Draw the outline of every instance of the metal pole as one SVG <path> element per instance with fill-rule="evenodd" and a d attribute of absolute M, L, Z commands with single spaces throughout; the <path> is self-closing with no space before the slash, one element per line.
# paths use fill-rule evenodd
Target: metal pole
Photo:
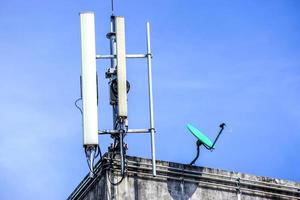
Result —
<path fill-rule="evenodd" d="M 120 147 L 120 154 L 121 170 L 121 174 L 124 175 L 125 168 L 124 163 L 125 163 L 124 160 L 125 159 L 124 156 L 123 143 L 124 145 L 123 140 L 123 135 L 124 137 L 123 133 L 124 134 L 123 132 L 125 131 L 121 131 L 120 134 L 120 139 L 119 143 Z"/>
<path fill-rule="evenodd" d="M 130 133 L 129 134 L 146 133 L 150 133 L 150 129 L 128 129 L 126 132 L 126 134 Z M 102 130 L 98 131 L 99 136 L 100 135 L 109 134 L 118 134 L 119 132 L 119 130 Z"/>
<path fill-rule="evenodd" d="M 111 24 L 110 22 L 111 28 L 111 32 L 107 35 L 110 41 L 110 54 L 112 55 L 116 55 L 116 51 L 115 34 L 115 19 L 112 15 L 111 17 Z M 118 109 L 116 105 L 112 105 L 113 121 L 113 126 L 114 130 L 117 122 L 117 109 Z M 116 67 L 116 58 L 117 57 L 113 56 L 111 58 L 111 69 L 115 69 Z M 112 80 L 114 77 L 111 78 L 111 79 Z"/>
<path fill-rule="evenodd" d="M 144 54 L 128 54 L 127 53 L 126 58 L 145 58 L 148 56 Z"/>
<path fill-rule="evenodd" d="M 147 58 L 147 54 L 128 54 L 127 53 L 126 58 Z M 96 55 L 96 59 L 111 59 L 116 58 L 116 55 L 111 54 L 109 55 Z"/>
<path fill-rule="evenodd" d="M 152 64 L 151 60 L 152 58 L 150 42 L 150 24 L 151 23 L 147 22 L 147 56 L 148 74 L 148 83 L 149 97 L 149 101 L 150 119 L 150 125 L 151 143 L 152 162 L 152 172 L 153 176 L 156 176 L 156 165 L 155 146 L 155 138 L 154 134 L 155 132 L 154 123 L 153 104 L 152 82 Z"/>

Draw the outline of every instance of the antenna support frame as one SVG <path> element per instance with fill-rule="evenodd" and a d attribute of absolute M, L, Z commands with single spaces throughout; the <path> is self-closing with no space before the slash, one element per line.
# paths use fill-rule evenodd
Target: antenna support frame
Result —
<path fill-rule="evenodd" d="M 124 173 L 124 162 L 125 156 L 123 156 L 123 144 L 124 136 L 128 133 L 133 134 L 150 133 L 151 143 L 152 165 L 152 172 L 153 176 L 156 176 L 156 166 L 155 143 L 155 139 L 154 135 L 156 131 L 155 132 L 154 121 L 153 101 L 152 82 L 152 57 L 150 42 L 150 25 L 148 21 L 147 24 L 146 34 L 147 42 L 147 52 L 144 54 L 127 54 L 123 55 L 126 63 L 126 59 L 147 59 L 148 75 L 148 84 L 149 104 L 149 108 L 150 128 L 146 129 L 128 129 L 127 120 L 127 116 L 122 116 L 118 115 L 118 96 L 116 101 L 112 104 L 113 108 L 113 130 L 106 130 L 98 131 L 98 135 L 110 134 L 113 138 L 117 139 L 120 144 L 121 164 L 122 173 Z M 106 78 L 110 79 L 110 84 L 117 78 L 118 66 L 118 54 L 117 50 L 118 46 L 118 42 L 116 26 L 117 22 L 116 22 L 119 17 L 112 15 L 111 18 L 111 31 L 105 35 L 110 41 L 110 54 L 97 54 L 96 59 L 111 59 L 111 65 L 108 69 L 106 73 Z"/>

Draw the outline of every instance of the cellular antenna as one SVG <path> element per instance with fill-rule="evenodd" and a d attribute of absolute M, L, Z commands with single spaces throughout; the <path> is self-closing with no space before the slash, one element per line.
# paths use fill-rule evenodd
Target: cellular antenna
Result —
<path fill-rule="evenodd" d="M 127 134 L 137 134 L 146 133 L 150 134 L 152 162 L 152 175 L 156 176 L 155 134 L 153 101 L 152 82 L 152 57 L 150 39 L 150 22 L 146 23 L 146 40 L 147 48 L 145 53 L 139 54 L 129 54 L 126 52 L 125 19 L 123 16 L 114 16 L 114 0 L 111 0 L 111 4 L 112 14 L 110 18 L 110 32 L 105 34 L 110 44 L 110 54 L 96 54 L 95 39 L 94 12 L 86 12 L 80 13 L 81 29 L 81 48 L 82 58 L 81 77 L 83 108 L 83 124 L 84 146 L 90 169 L 90 178 L 93 174 L 93 170 L 94 160 L 97 154 L 98 144 L 98 135 L 102 135 L 109 134 L 113 140 L 113 142 L 108 149 L 108 156 L 112 159 L 116 158 L 119 162 L 122 175 L 124 178 L 126 171 L 126 152 L 128 147 L 124 140 Z M 148 80 L 148 93 L 149 123 L 149 127 L 141 129 L 130 129 L 128 125 L 128 107 L 127 109 L 128 93 L 130 90 L 130 84 L 127 78 L 127 59 L 146 59 L 148 70 L 147 76 Z M 108 81 L 109 93 L 109 102 L 112 107 L 112 129 L 106 129 L 98 130 L 97 97 L 98 92 L 97 85 L 96 59 L 106 59 L 110 60 L 110 65 L 106 71 L 105 76 Z"/>
<path fill-rule="evenodd" d="M 93 170 L 94 160 L 98 144 L 98 124 L 97 101 L 97 87 L 96 66 L 96 62 L 95 35 L 94 14 L 91 12 L 81 12 L 80 15 L 81 39 L 81 63 L 82 61 L 81 70 L 81 95 L 83 106 L 83 144 L 85 151 L 90 170 L 90 177 L 94 176 L 93 175 Z"/>

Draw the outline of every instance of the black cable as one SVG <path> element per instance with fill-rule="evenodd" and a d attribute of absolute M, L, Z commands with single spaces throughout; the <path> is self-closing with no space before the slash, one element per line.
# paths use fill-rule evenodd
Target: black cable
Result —
<path fill-rule="evenodd" d="M 88 157 L 86 157 L 87 165 L 88 163 L 89 172 L 92 173 L 93 177 L 97 174 L 94 173 L 93 167 L 91 167 L 89 161 Z"/>
<path fill-rule="evenodd" d="M 97 107 L 99 103 L 99 97 L 98 84 L 98 74 L 96 71 L 96 83 L 97 97 Z"/>
<path fill-rule="evenodd" d="M 125 177 L 125 173 L 123 173 L 121 179 L 119 181 L 115 182 L 112 181 L 110 175 L 110 173 L 108 173 L 108 179 L 111 185 L 116 186 L 120 184 L 123 180 Z M 110 160 L 110 167 L 112 174 L 114 170 L 113 164 L 113 161 L 115 154 L 114 154 L 112 158 Z"/>
<path fill-rule="evenodd" d="M 85 150 L 86 159 L 90 173 L 92 173 L 94 177 L 96 174 L 94 173 L 93 166 L 90 165 L 89 159 L 87 155 L 88 155 L 88 152 L 86 147 Z M 101 163 L 102 157 L 102 153 L 100 147 L 100 145 L 97 145 L 96 150 L 94 155 L 94 159 L 93 157 L 94 161 L 99 155 L 100 157 L 100 159 L 99 159 Z"/>
<path fill-rule="evenodd" d="M 87 150 L 87 148 L 85 148 L 85 152 L 87 164 L 89 169 L 89 173 L 92 173 L 93 178 L 95 175 L 93 168 L 94 167 L 90 165 L 89 158 L 87 155 L 88 155 Z"/>
<path fill-rule="evenodd" d="M 115 182 L 112 181 L 109 174 L 108 175 L 108 179 L 111 185 L 116 186 L 120 184 L 123 180 L 125 177 L 125 173 L 124 173 L 119 181 Z"/>
<path fill-rule="evenodd" d="M 97 145 L 97 147 L 96 152 L 94 156 L 95 160 L 98 156 L 100 156 L 100 160 L 102 160 L 102 153 L 100 147 L 100 145 Z"/>
<path fill-rule="evenodd" d="M 83 112 L 81 108 L 79 107 L 77 103 L 82 100 L 82 98 L 78 98 L 74 103 L 76 107 L 81 113 L 82 116 L 83 114 Z"/>
<path fill-rule="evenodd" d="M 111 168 L 110 172 L 113 173 L 114 173 L 115 169 L 114 167 L 113 160 L 115 158 L 116 154 L 116 140 L 114 140 L 114 146 L 112 154 L 112 156 L 110 156 L 110 162 L 109 160 L 110 170 Z M 125 173 L 123 173 L 121 179 L 119 181 L 115 182 L 114 183 L 111 179 L 110 173 L 108 173 L 108 179 L 111 185 L 115 186 L 119 185 L 122 182 L 125 177 Z M 125 153 L 123 153 L 124 155 L 125 158 Z M 126 164 L 125 162 L 124 165 Z M 119 144 L 120 146 L 120 143 Z M 120 161 L 121 163 L 121 160 Z"/>

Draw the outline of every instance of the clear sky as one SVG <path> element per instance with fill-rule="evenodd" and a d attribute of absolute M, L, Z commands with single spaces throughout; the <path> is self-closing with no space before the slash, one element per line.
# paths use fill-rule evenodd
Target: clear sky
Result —
<path fill-rule="evenodd" d="M 157 159 L 185 163 L 189 163 L 195 155 L 195 138 L 186 131 L 185 125 L 190 122 L 211 138 L 217 134 L 221 122 L 227 123 L 228 127 L 217 144 L 214 152 L 202 151 L 197 165 L 292 180 L 300 182 L 300 5 L 299 0 L 192 0 L 188 1 L 170 0 L 139 1 L 135 0 L 116 0 L 116 15 L 125 15 L 126 25 L 127 53 L 142 53 L 146 51 L 145 32 L 145 23 L 150 20 L 152 31 L 154 102 L 155 110 L 157 153 Z M 88 171 L 82 146 L 82 130 L 80 113 L 74 106 L 74 101 L 79 97 L 80 51 L 79 12 L 89 10 L 96 12 L 97 53 L 108 53 L 109 44 L 104 35 L 109 31 L 110 0 L 43 0 L 1 0 L 0 5 L 0 92 L 0 199 L 65 199 L 79 183 Z M 131 84 L 131 90 L 129 96 L 129 128 L 146 128 L 148 124 L 146 61 L 130 61 L 128 63 L 128 78 Z M 108 103 L 107 81 L 104 77 L 104 73 L 109 63 L 105 61 L 97 61 L 97 68 L 100 80 L 99 129 L 111 129 L 111 109 Z M 128 155 L 150 157 L 150 141 L 148 135 L 132 136 L 126 138 L 129 148 Z M 109 137 L 100 137 L 101 148 L 104 153 L 111 141 Z"/>

